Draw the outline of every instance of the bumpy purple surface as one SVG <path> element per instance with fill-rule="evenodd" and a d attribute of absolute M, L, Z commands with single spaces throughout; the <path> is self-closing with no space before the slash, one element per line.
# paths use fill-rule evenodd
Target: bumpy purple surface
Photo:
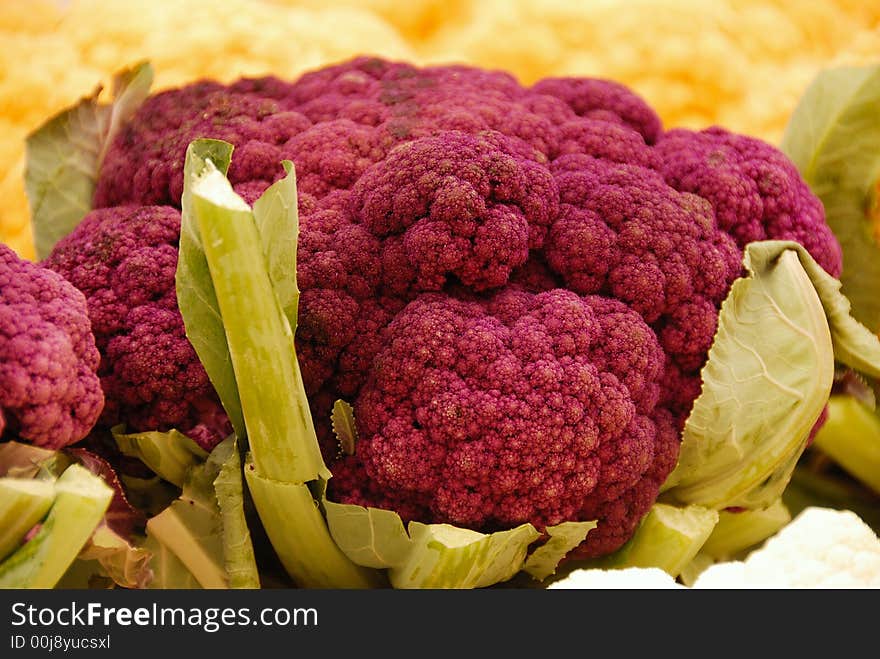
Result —
<path fill-rule="evenodd" d="M 0 435 L 7 431 L 20 438 L 50 449 L 61 448 L 80 440 L 91 430 L 102 410 L 104 398 L 96 371 L 100 358 L 91 330 L 84 295 L 57 273 L 20 258 L 7 246 L 0 244 Z"/>
<path fill-rule="evenodd" d="M 529 521 L 541 527 L 575 519 L 586 520 L 608 517 L 623 500 L 628 513 L 614 525 L 602 524 L 581 553 L 593 556 L 615 548 L 652 504 L 660 483 L 653 467 L 662 461 L 662 477 L 667 473 L 669 456 L 677 455 L 677 435 L 666 412 L 656 407 L 665 357 L 655 335 L 640 316 L 619 301 L 558 289 L 532 294 L 511 286 L 488 298 L 461 299 L 442 294 L 424 294 L 408 304 L 389 325 L 386 340 L 356 401 L 355 416 L 368 441 L 359 443 L 356 456 L 335 465 L 335 490 L 348 502 L 401 510 L 408 518 L 427 519 L 481 529 L 504 529 Z"/>
<path fill-rule="evenodd" d="M 175 428 L 189 435 L 207 450 L 213 447 L 231 431 L 231 427 L 193 347 L 186 338 L 182 317 L 178 308 L 174 282 L 177 262 L 181 214 L 171 207 L 134 205 L 91 211 L 72 232 L 57 244 L 43 264 L 61 274 L 85 294 L 96 344 L 101 354 L 99 373 L 107 401 L 100 421 L 107 427 L 124 422 L 129 431 L 164 430 Z"/>
<path fill-rule="evenodd" d="M 323 449 L 329 461 L 337 453 L 326 418 L 335 398 L 354 400 L 362 429 L 357 456 L 334 464 L 333 495 L 352 502 L 385 502 L 411 518 L 495 528 L 526 520 L 540 525 L 570 518 L 601 520 L 577 554 L 600 555 L 622 545 L 657 495 L 658 487 L 675 464 L 679 431 L 700 388 L 699 372 L 715 331 L 718 309 L 741 268 L 742 247 L 751 239 L 799 239 L 831 274 L 840 272 L 840 250 L 824 223 L 821 206 L 782 154 L 772 146 L 720 130 L 664 132 L 658 117 L 643 100 L 613 81 L 573 78 L 546 79 L 527 89 L 506 73 L 461 66 L 420 67 L 372 58 L 359 58 L 306 74 L 292 84 L 272 77 L 240 81 L 227 87 L 206 81 L 152 96 L 122 131 L 108 151 L 94 200 L 107 216 L 127 214 L 111 207 L 132 204 L 179 208 L 185 148 L 198 136 L 226 139 L 236 146 L 229 175 L 236 190 L 250 202 L 282 175 L 281 159 L 296 163 L 300 210 L 298 350 Z M 108 371 L 134 353 L 124 348 L 112 352 L 102 352 Z M 172 238 L 155 258 L 170 270 Z M 582 317 L 581 333 L 565 330 L 568 315 Z M 164 357 L 189 363 L 183 354 Z"/>
<path fill-rule="evenodd" d="M 801 243 L 824 269 L 835 277 L 839 277 L 842 269 L 842 251 L 825 219 L 823 206 L 798 173 L 793 163 L 778 149 L 756 138 L 732 133 L 720 127 L 714 127 L 701 131 L 677 129 L 666 132 L 655 148 L 658 170 L 674 188 L 700 195 L 712 204 L 718 226 L 734 237 L 741 247 L 749 242 L 768 239 L 786 239 Z"/>

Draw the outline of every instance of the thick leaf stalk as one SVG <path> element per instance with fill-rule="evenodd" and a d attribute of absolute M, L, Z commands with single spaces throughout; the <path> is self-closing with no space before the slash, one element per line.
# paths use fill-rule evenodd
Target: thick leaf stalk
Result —
<path fill-rule="evenodd" d="M 196 287 L 210 290 L 217 308 L 203 307 L 203 315 L 215 314 L 213 333 L 219 324 L 223 332 L 223 345 L 217 340 L 211 342 L 211 358 L 205 359 L 194 341 L 208 373 L 221 372 L 232 373 L 235 391 L 220 395 L 225 405 L 238 403 L 249 447 L 245 472 L 256 509 L 277 554 L 297 584 L 305 587 L 370 588 L 382 583 L 379 574 L 351 562 L 334 543 L 312 490 L 330 476 L 321 455 L 294 347 L 294 328 L 288 315 L 296 313 L 295 264 L 295 240 L 278 243 L 263 236 L 297 235 L 295 198 L 289 198 L 295 187 L 292 169 L 288 164 L 288 177 L 270 187 L 253 210 L 233 191 L 223 172 L 216 168 L 211 156 L 223 150 L 223 142 L 197 139 L 186 152 L 183 228 L 201 248 L 209 279 L 204 279 L 204 268 L 195 269 L 202 277 Z M 284 260 L 274 249 L 285 246 L 294 250 L 285 270 L 274 266 Z M 232 147 L 227 146 L 226 163 Z"/>
<path fill-rule="evenodd" d="M 113 496 L 113 490 L 98 477 L 79 465 L 75 464 L 68 467 L 54 483 L 55 498 L 47 516 L 35 534 L 0 564 L 0 588 L 54 588 L 91 536 L 103 517 Z"/>
<path fill-rule="evenodd" d="M 660 503 L 656 503 L 642 521 L 633 536 L 622 548 L 612 554 L 589 562 L 586 567 L 606 569 L 643 568 L 660 568 L 675 578 L 691 563 L 712 533 L 719 519 L 719 512 L 697 505 L 681 507 Z"/>
<path fill-rule="evenodd" d="M 880 417 L 860 401 L 850 395 L 834 395 L 829 401 L 829 411 L 827 421 L 817 433 L 814 440 L 815 447 L 825 453 L 849 473 L 876 492 L 880 494 Z"/>

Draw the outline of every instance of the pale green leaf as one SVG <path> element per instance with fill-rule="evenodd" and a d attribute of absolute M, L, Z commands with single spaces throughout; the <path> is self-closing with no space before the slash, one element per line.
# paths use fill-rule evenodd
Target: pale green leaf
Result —
<path fill-rule="evenodd" d="M 655 503 L 626 544 L 614 553 L 588 562 L 586 566 L 605 569 L 642 568 L 659 568 L 676 578 L 694 559 L 712 533 L 719 519 L 719 513 L 715 510 L 696 505 L 681 507 L 660 503 Z"/>
<path fill-rule="evenodd" d="M 0 560 L 5 559 L 21 542 L 34 525 L 42 520 L 50 508 L 55 498 L 54 484 L 49 481 L 4 477 L 0 481 Z"/>
<path fill-rule="evenodd" d="M 0 442 L 0 477 L 7 476 L 17 478 L 27 479 L 36 477 L 41 471 L 45 462 L 51 459 L 56 455 L 56 451 L 46 449 L 29 444 L 13 441 Z"/>
<path fill-rule="evenodd" d="M 113 490 L 99 478 L 80 465 L 74 463 L 64 471 L 55 483 L 55 500 L 46 518 L 33 536 L 0 564 L 0 588 L 53 588 L 62 577 L 88 540 L 104 515 L 113 496 Z"/>
<path fill-rule="evenodd" d="M 535 579 L 542 579 L 554 572 L 559 562 L 571 549 L 582 541 L 595 522 L 567 522 L 548 529 L 550 540 L 530 555 L 531 546 L 542 536 L 531 524 L 523 524 L 508 530 L 487 534 L 446 524 L 425 524 L 412 521 L 405 527 L 398 514 L 394 511 L 333 502 L 325 499 L 324 506 L 327 522 L 337 546 L 356 564 L 386 570 L 391 585 L 396 588 L 429 588 L 462 589 L 486 587 L 507 581 L 525 568 Z"/>
<path fill-rule="evenodd" d="M 150 567 L 152 574 L 152 579 L 147 583 L 146 588 L 166 590 L 177 589 L 200 589 L 201 585 L 192 573 L 170 548 L 163 544 L 155 536 L 148 534 L 147 538 L 142 547 L 151 554 Z"/>
<path fill-rule="evenodd" d="M 90 96 L 52 118 L 27 137 L 26 144 L 25 186 L 30 205 L 36 254 L 40 260 L 48 256 L 57 241 L 72 231 L 86 213 L 91 209 L 96 182 L 107 150 L 120 129 L 148 96 L 153 74 L 151 66 L 143 62 L 117 74 L 113 79 L 112 100 L 109 104 L 99 102 L 100 87 Z"/>
<path fill-rule="evenodd" d="M 191 213 L 202 239 L 201 248 L 208 265 L 223 328 L 250 449 L 259 473 L 269 478 L 301 483 L 329 476 L 321 455 L 294 347 L 294 332 L 281 308 L 265 263 L 260 237 L 251 209 L 234 191 L 227 178 L 208 162 L 203 171 L 193 167 L 185 185 L 185 195 L 191 199 Z M 198 161 L 205 141 L 197 140 L 188 148 L 188 162 Z"/>
<path fill-rule="evenodd" d="M 96 529 L 77 557 L 77 562 L 86 563 L 84 567 L 91 568 L 92 576 L 105 576 L 118 586 L 126 588 L 145 588 L 153 578 L 153 573 L 150 567 L 151 553 L 136 542 L 130 542 L 102 523 Z"/>
<path fill-rule="evenodd" d="M 389 569 L 388 573 L 391 584 L 396 588 L 465 589 L 486 587 L 507 581 L 523 568 L 529 547 L 540 535 L 532 525 L 524 524 L 505 531 L 484 534 L 446 524 L 426 524 L 411 522 L 408 526 L 408 532 L 412 541 L 412 548 L 403 563 Z"/>
<path fill-rule="evenodd" d="M 782 500 L 778 499 L 766 508 L 753 510 L 731 511 L 723 510 L 719 512 L 718 522 L 701 550 L 706 556 L 718 560 L 730 560 L 738 558 L 740 553 L 762 542 L 774 534 L 790 522 L 792 517 Z"/>
<path fill-rule="evenodd" d="M 315 497 L 321 498 L 321 492 L 314 492 L 305 484 L 272 480 L 261 475 L 249 455 L 245 464 L 245 476 L 260 519 L 279 558 L 288 573 L 301 588 L 334 588 L 357 589 L 378 587 L 384 583 L 381 575 L 367 567 L 355 564 L 334 541 Z"/>
<path fill-rule="evenodd" d="M 381 569 L 403 564 L 412 546 L 412 542 L 399 515 L 393 511 L 350 504 L 342 504 L 325 500 L 324 508 L 330 530 L 334 540 L 341 550 L 355 563 L 368 567 Z"/>
<path fill-rule="evenodd" d="M 342 400 L 336 400 L 331 413 L 331 426 L 341 451 L 347 455 L 353 455 L 356 449 L 357 435 L 357 430 L 352 406 L 348 403 Z"/>
<path fill-rule="evenodd" d="M 121 427 L 118 426 L 112 429 L 113 436 L 121 452 L 127 456 L 138 458 L 156 474 L 178 487 L 182 487 L 189 471 L 192 467 L 203 462 L 208 455 L 206 451 L 197 445 L 192 439 L 173 429 L 167 432 L 154 431 L 137 433 L 121 433 Z"/>
<path fill-rule="evenodd" d="M 850 302 L 841 292 L 841 283 L 823 270 L 803 247 L 793 245 L 789 248 L 795 250 L 819 297 L 828 320 L 832 339 L 835 360 L 861 373 L 874 378 L 880 378 L 880 338 L 850 314 L 851 308 Z"/>
<path fill-rule="evenodd" d="M 748 244 L 744 261 L 748 275 L 735 281 L 719 315 L 718 329 L 706 364 L 702 370 L 703 388 L 685 424 L 678 465 L 664 485 L 664 498 L 718 509 L 733 506 L 756 508 L 768 505 L 780 496 L 830 393 L 834 368 L 834 355 L 828 320 L 819 296 L 798 255 L 806 250 L 792 242 L 768 241 Z"/>
<path fill-rule="evenodd" d="M 231 144 L 217 140 L 202 139 L 196 141 L 188 148 L 184 168 L 185 183 L 182 198 L 181 230 L 176 278 L 176 291 L 179 309 L 183 318 L 187 337 L 193 346 L 219 397 L 237 436 L 245 437 L 245 430 L 239 396 L 223 323 L 207 260 L 204 254 L 200 232 L 192 213 L 191 188 L 186 182 L 200 175 L 210 164 L 224 173 L 229 168 L 233 149 Z"/>
<path fill-rule="evenodd" d="M 147 535 L 175 554 L 177 558 L 196 579 L 203 588 L 257 588 L 259 583 L 254 555 L 243 507 L 243 488 L 239 457 L 234 436 L 230 436 L 215 448 L 204 463 L 189 470 L 181 496 L 162 512 L 147 521 Z"/>
<path fill-rule="evenodd" d="M 184 188 L 184 222 L 197 230 L 198 241 L 191 241 L 196 261 L 205 266 L 197 276 L 213 294 L 210 322 L 225 334 L 224 342 L 214 336 L 212 349 L 230 363 L 227 385 L 236 394 L 241 416 L 236 427 L 248 441 L 250 461 L 245 470 L 250 494 L 267 534 L 284 567 L 299 585 L 322 585 L 326 587 L 368 587 L 375 582 L 372 572 L 351 562 L 336 548 L 310 486 L 331 476 L 322 459 L 295 350 L 293 325 L 279 301 L 295 294 L 295 254 L 288 239 L 276 248 L 271 238 L 286 227 L 296 233 L 295 200 L 288 198 L 296 183 L 291 173 L 258 202 L 262 213 L 259 227 L 251 208 L 237 195 L 221 170 L 214 166 L 208 153 L 213 144 L 198 139 L 188 146 Z M 270 277 L 269 262 L 280 264 L 291 257 L 287 271 Z M 276 290 L 276 286 L 287 287 L 286 292 Z"/>
<path fill-rule="evenodd" d="M 220 466 L 213 485 L 221 520 L 224 565 L 229 588 L 260 588 L 260 582 L 253 547 L 244 509 L 244 491 L 241 461 L 237 444 L 232 437 L 217 446 L 209 458 Z"/>
<path fill-rule="evenodd" d="M 569 552 L 583 542 L 590 530 L 597 527 L 597 521 L 588 521 L 586 522 L 564 522 L 560 524 L 548 527 L 545 530 L 549 538 L 529 555 L 524 566 L 524 570 L 537 580 L 541 581 L 555 573 L 560 562 Z"/>
<path fill-rule="evenodd" d="M 832 395 L 828 404 L 828 417 L 825 424 L 819 429 L 814 439 L 814 446 L 830 457 L 847 472 L 876 492 L 880 494 L 880 416 L 851 395 Z"/>
<path fill-rule="evenodd" d="M 297 286 L 296 269 L 297 248 L 299 223 L 298 218 L 296 179 L 292 161 L 281 162 L 288 175 L 269 187 L 253 205 L 253 213 L 259 234 L 268 272 L 278 300 L 291 328 L 297 328 L 299 291 Z"/>
<path fill-rule="evenodd" d="M 793 161 L 813 191 L 823 203 L 827 220 L 843 251 L 842 291 L 852 303 L 854 317 L 874 332 L 880 331 L 880 246 L 880 217 L 871 217 L 871 207 L 876 209 L 880 166 L 880 63 L 867 66 L 829 68 L 819 73 L 802 96 L 790 118 L 782 142 L 782 149 Z"/>

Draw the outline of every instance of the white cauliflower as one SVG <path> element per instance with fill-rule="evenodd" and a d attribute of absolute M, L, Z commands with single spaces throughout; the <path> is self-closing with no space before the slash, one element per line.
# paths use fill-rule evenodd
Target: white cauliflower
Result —
<path fill-rule="evenodd" d="M 564 578 L 550 584 L 547 589 L 650 589 L 683 588 L 666 572 L 658 568 L 645 568 L 631 567 L 622 569 L 580 569 L 574 570 Z"/>
<path fill-rule="evenodd" d="M 827 588 L 831 589 L 880 588 L 880 540 L 871 528 L 853 512 L 826 508 L 811 507 L 805 509 L 786 526 L 743 560 L 715 563 L 700 573 L 693 583 L 695 589 L 776 588 Z M 686 588 L 659 568 L 631 567 L 623 569 L 576 569 L 565 577 L 548 585 L 548 589 L 641 589 Z"/>
<path fill-rule="evenodd" d="M 825 508 L 811 507 L 802 511 L 794 520 L 766 542 L 763 547 L 751 553 L 742 561 L 715 564 L 701 573 L 694 583 L 693 588 L 727 589 L 737 588 L 880 588 L 880 540 L 871 528 L 853 512 Z"/>

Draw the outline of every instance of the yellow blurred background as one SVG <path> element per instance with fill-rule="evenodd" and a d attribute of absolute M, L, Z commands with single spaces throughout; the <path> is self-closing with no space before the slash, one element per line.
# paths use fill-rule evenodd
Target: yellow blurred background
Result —
<path fill-rule="evenodd" d="M 359 54 L 372 54 L 422 63 L 461 61 L 510 71 L 526 84 L 550 75 L 581 75 L 613 78 L 631 86 L 657 110 L 667 127 L 683 125 L 696 128 L 718 124 L 777 143 L 798 97 L 820 68 L 843 63 L 863 63 L 880 58 L 880 0 L 479 0 L 222 0 L 0 0 L 0 239 L 26 258 L 34 258 L 23 182 L 25 137 L 48 117 L 93 91 L 98 83 L 107 83 L 113 72 L 140 59 L 151 59 L 156 71 L 155 90 L 206 77 L 227 81 L 241 76 L 271 73 L 291 79 L 304 71 Z"/>

